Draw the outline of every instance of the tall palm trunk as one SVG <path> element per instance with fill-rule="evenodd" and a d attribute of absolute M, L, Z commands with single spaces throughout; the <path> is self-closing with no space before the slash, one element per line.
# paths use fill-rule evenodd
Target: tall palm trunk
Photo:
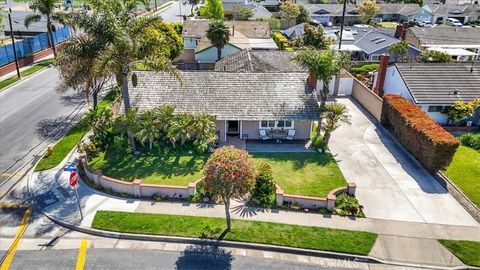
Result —
<path fill-rule="evenodd" d="M 221 53 L 222 48 L 218 46 L 217 47 L 217 59 L 218 57 L 217 61 L 221 59 L 221 57 L 222 51 Z"/>
<path fill-rule="evenodd" d="M 50 15 L 47 15 L 47 32 L 48 40 L 52 49 L 54 57 L 55 59 L 57 55 L 56 48 L 53 36 L 52 29 L 52 23 L 50 17 Z"/>
<path fill-rule="evenodd" d="M 321 97 L 321 102 L 320 107 L 323 108 L 325 106 L 329 91 L 329 85 L 330 79 L 323 79 L 322 82 L 323 88 L 322 86 Z"/>
<path fill-rule="evenodd" d="M 329 132 L 325 132 L 324 135 L 324 141 L 325 145 L 329 146 L 328 145 L 331 135 L 331 133 Z"/>
<path fill-rule="evenodd" d="M 128 113 L 131 107 L 129 95 L 128 84 L 128 65 L 125 65 L 122 72 L 122 83 L 121 88 L 123 100 L 124 101 L 125 113 L 126 114 Z M 132 131 L 128 131 L 127 134 L 132 150 L 135 154 L 136 149 L 135 140 Z"/>

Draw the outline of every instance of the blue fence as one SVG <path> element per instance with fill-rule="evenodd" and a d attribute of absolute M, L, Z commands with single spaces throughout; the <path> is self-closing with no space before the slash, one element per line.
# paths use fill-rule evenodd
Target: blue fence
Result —
<path fill-rule="evenodd" d="M 15 43 L 17 55 L 18 59 L 24 58 L 49 47 L 47 33 L 43 33 L 33 37 L 24 39 L 24 40 Z M 0 47 L 0 66 L 2 66 L 15 61 L 13 48 L 12 44 Z M 66 27 L 59 29 L 55 32 L 52 32 L 53 39 L 55 44 L 59 43 L 70 37 L 71 33 L 69 27 Z"/>

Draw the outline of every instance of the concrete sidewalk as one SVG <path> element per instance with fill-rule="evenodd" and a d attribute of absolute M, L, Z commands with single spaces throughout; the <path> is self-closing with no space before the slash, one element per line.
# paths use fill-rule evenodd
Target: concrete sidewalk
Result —
<path fill-rule="evenodd" d="M 366 218 L 355 219 L 333 215 L 324 215 L 313 213 L 309 213 L 246 207 L 237 202 L 232 208 L 232 218 L 239 219 L 275 222 L 280 223 L 374 232 L 380 235 L 370 255 L 376 258 L 387 261 L 416 264 L 426 264 L 447 267 L 459 266 L 463 265 L 460 261 L 434 239 L 451 239 L 480 241 L 480 226 L 459 226 L 413 222 L 406 222 Z M 33 173 L 29 184 L 30 192 L 35 198 L 37 204 L 45 214 L 56 220 L 76 226 L 90 228 L 94 217 L 97 211 L 102 210 L 199 216 L 224 218 L 224 207 L 220 205 L 182 202 L 155 202 L 126 198 L 119 198 L 107 195 L 91 188 L 82 182 L 79 183 L 78 191 L 84 219 L 81 220 L 74 190 L 68 184 L 69 173 L 57 168 L 49 171 Z"/>

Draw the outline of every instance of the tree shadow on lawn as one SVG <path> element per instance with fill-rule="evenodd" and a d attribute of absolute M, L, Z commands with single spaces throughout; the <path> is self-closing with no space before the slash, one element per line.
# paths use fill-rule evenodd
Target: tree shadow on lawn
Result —
<path fill-rule="evenodd" d="M 126 155 L 119 155 L 113 152 L 106 152 L 104 159 L 104 163 L 101 169 L 107 175 L 128 181 L 132 181 L 135 179 L 139 179 L 157 175 L 162 178 L 171 178 L 181 176 L 193 175 L 201 171 L 207 159 L 207 155 L 187 155 L 177 154 L 172 157 L 164 157 L 159 154 L 148 153 L 140 156 Z"/>
<path fill-rule="evenodd" d="M 282 153 L 253 153 L 254 158 L 259 158 L 266 159 L 272 162 L 282 162 L 280 163 L 292 162 L 294 170 L 300 170 L 304 168 L 309 164 L 314 164 L 320 166 L 326 166 L 332 163 L 335 163 L 335 160 L 331 154 L 321 153 L 303 153 L 287 152 Z"/>
<path fill-rule="evenodd" d="M 210 245 L 206 244 L 204 245 L 193 245 L 189 246 L 183 251 L 181 253 L 176 262 L 176 269 L 182 270 L 183 269 L 232 269 L 232 262 L 234 259 L 230 252 L 222 248 L 220 248 L 216 245 Z"/>

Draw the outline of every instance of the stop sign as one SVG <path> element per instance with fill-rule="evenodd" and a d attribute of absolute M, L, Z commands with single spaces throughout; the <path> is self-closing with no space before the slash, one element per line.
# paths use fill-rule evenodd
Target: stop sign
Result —
<path fill-rule="evenodd" d="M 72 171 L 70 174 L 70 176 L 69 181 L 71 186 L 74 187 L 77 185 L 78 181 L 78 173 L 76 171 Z"/>

